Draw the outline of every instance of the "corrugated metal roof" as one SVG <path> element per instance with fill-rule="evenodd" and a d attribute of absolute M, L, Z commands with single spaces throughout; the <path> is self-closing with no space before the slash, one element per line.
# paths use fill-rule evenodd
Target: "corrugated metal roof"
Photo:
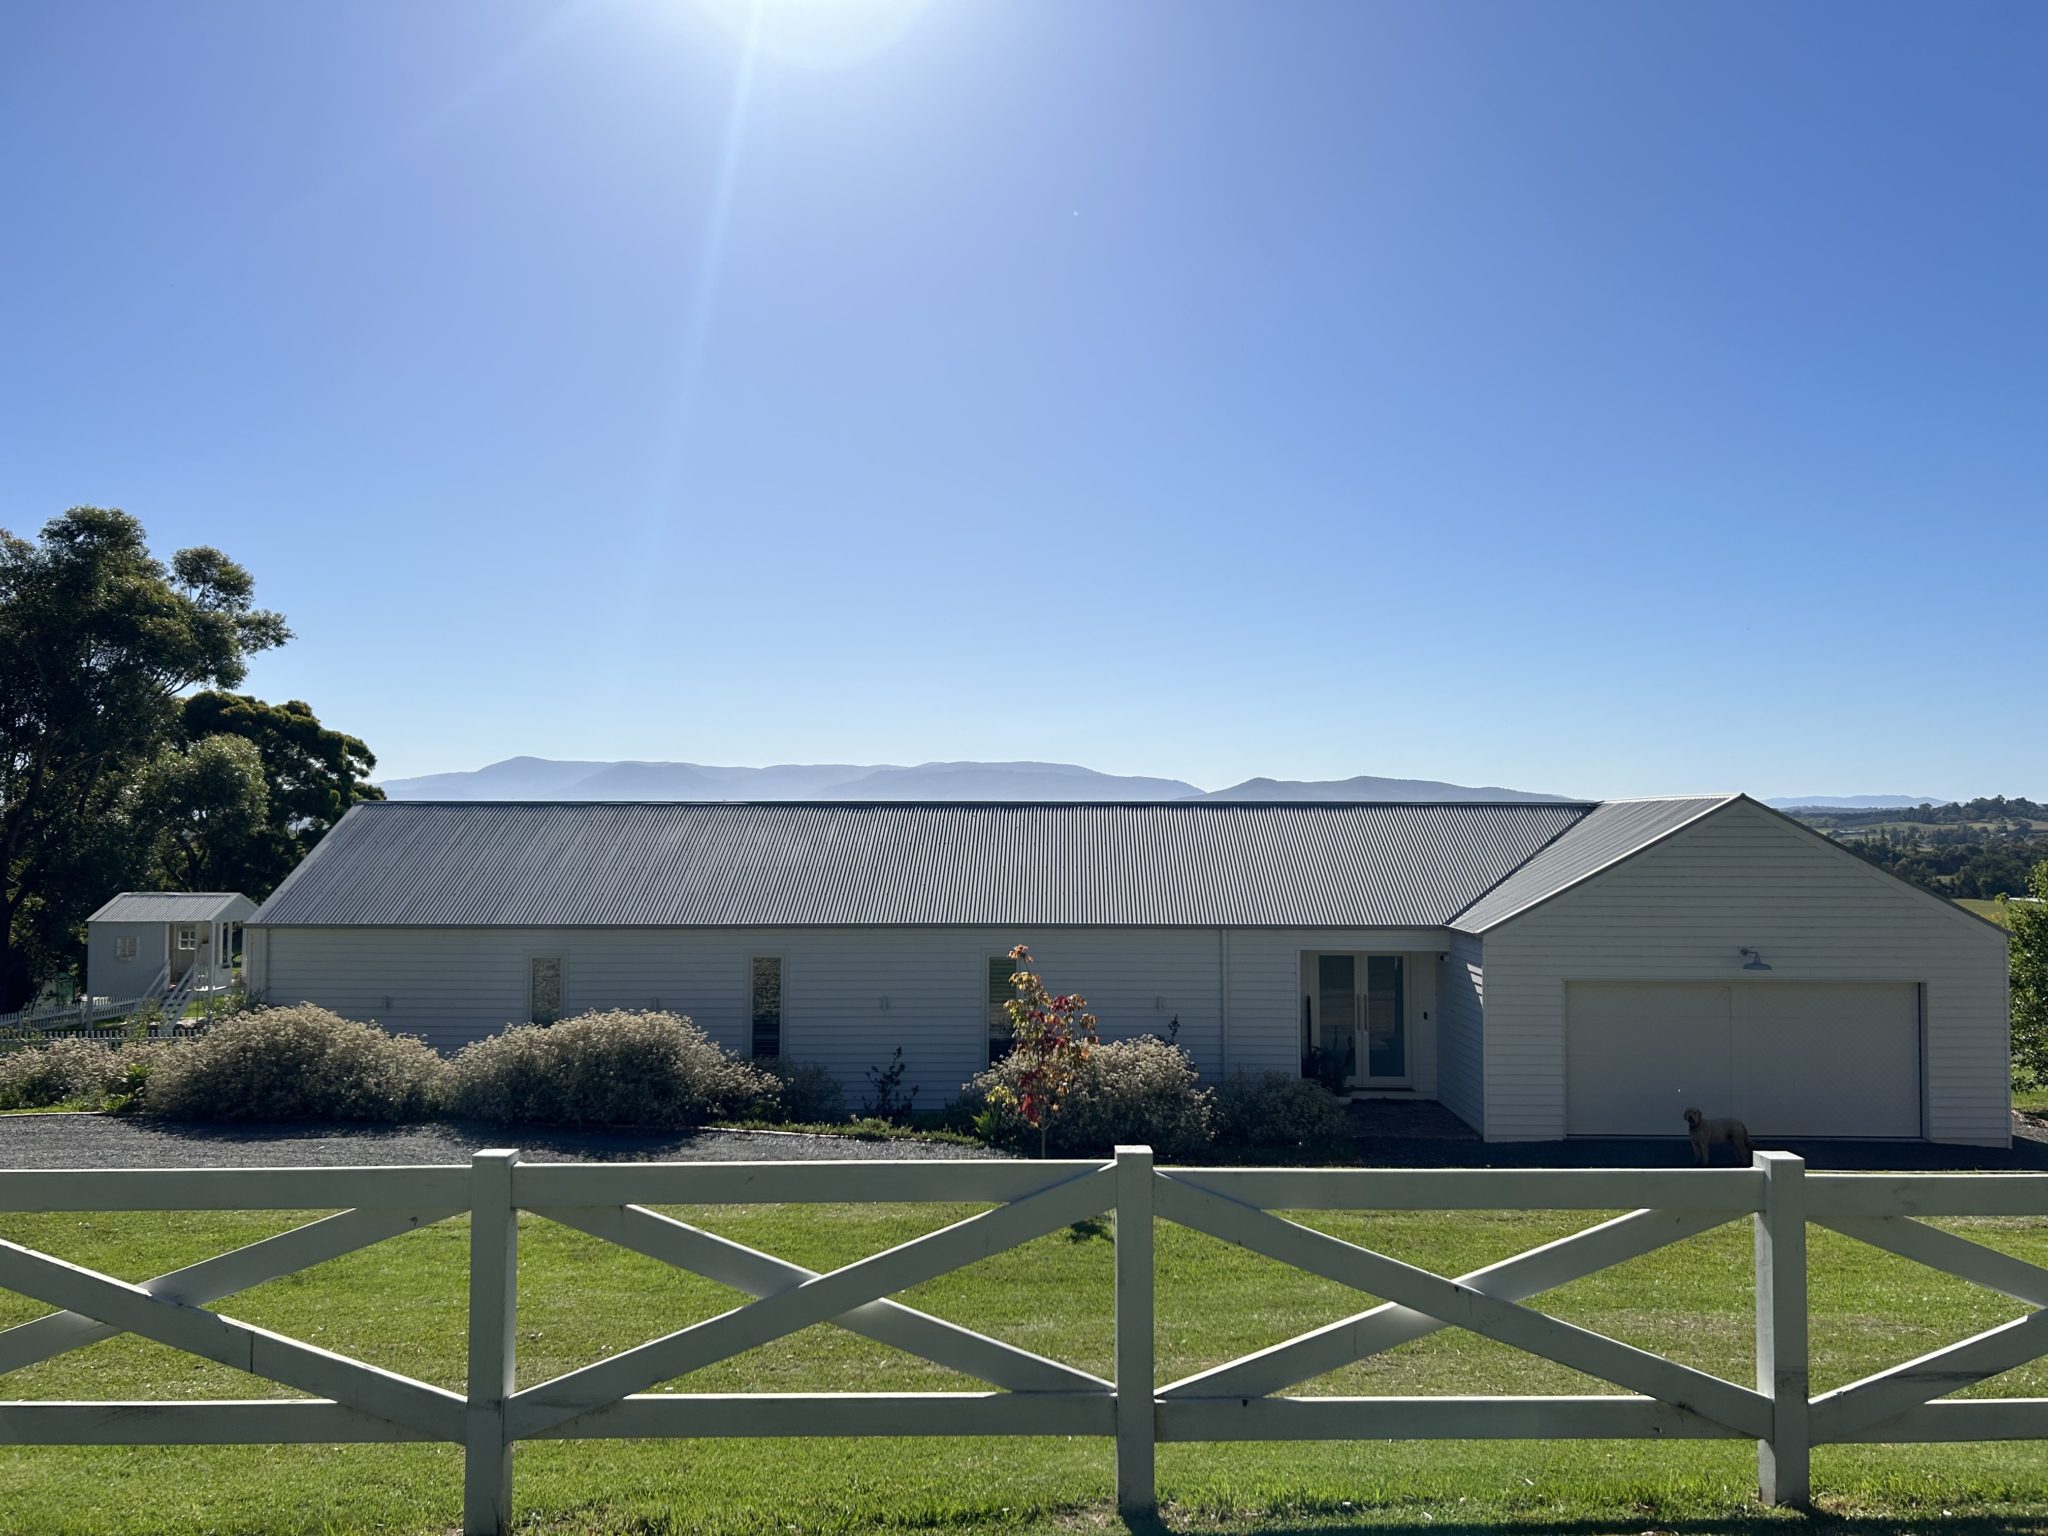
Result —
<path fill-rule="evenodd" d="M 1650 845 L 1673 831 L 1739 797 L 1725 795 L 1606 802 L 1600 805 L 1454 919 L 1450 926 L 1466 932 L 1483 932 Z"/>
<path fill-rule="evenodd" d="M 91 915 L 88 922 L 181 922 L 186 923 L 244 919 L 256 910 L 256 906 L 248 897 L 233 892 L 182 893 L 176 892 L 125 892 L 115 897 Z"/>
<path fill-rule="evenodd" d="M 395 801 L 355 806 L 260 909 L 253 921 L 272 926 L 1440 926 L 1589 812 L 1586 803 L 1252 804 L 1237 802 L 1041 804 L 939 803 L 439 803 Z"/>

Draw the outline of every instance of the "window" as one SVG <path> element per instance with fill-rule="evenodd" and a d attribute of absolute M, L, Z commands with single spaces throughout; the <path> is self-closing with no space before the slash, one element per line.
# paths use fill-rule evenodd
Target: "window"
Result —
<path fill-rule="evenodd" d="M 177 932 L 177 948 L 181 951 L 195 951 L 198 947 L 198 929 L 192 925 L 181 925 Z"/>
<path fill-rule="evenodd" d="M 117 961 L 134 961 L 138 954 L 138 938 L 132 935 L 116 937 L 115 946 L 115 957 Z"/>
<path fill-rule="evenodd" d="M 530 1018 L 532 1022 L 545 1025 L 554 1023 L 561 1015 L 564 995 L 563 962 L 560 956 L 535 956 L 530 958 Z"/>
<path fill-rule="evenodd" d="M 989 958 L 987 972 L 987 1003 L 988 1059 L 991 1066 L 1008 1054 L 1014 1044 L 1013 1027 L 1006 1005 L 1018 995 L 1010 979 L 1017 969 L 1017 963 L 1005 955 Z"/>
<path fill-rule="evenodd" d="M 779 957 L 755 957 L 751 963 L 751 987 L 752 1057 L 757 1060 L 773 1060 L 781 1055 L 782 1005 L 782 963 Z"/>

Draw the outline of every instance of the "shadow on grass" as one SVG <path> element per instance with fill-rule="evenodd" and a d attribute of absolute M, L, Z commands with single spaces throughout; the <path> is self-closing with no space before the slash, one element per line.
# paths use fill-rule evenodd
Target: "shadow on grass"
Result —
<path fill-rule="evenodd" d="M 1899 1536 L 1910 1531 L 1925 1536 L 2039 1536 L 2048 1529 L 2048 1518 L 2013 1514 L 1964 1514 L 1840 1515 L 1817 1509 L 1755 1509 L 1673 1518 L 1645 1510 L 1605 1517 L 1558 1517 L 1532 1512 L 1526 1516 L 1506 1515 L 1497 1520 L 1445 1520 L 1400 1513 L 1377 1517 L 1370 1511 L 1332 1511 L 1326 1518 L 1296 1514 L 1279 1517 L 1250 1514 L 1226 1518 L 1171 1510 L 1155 1518 L 1112 1520 L 1106 1529 L 1128 1531 L 1136 1536 L 1221 1536 L 1239 1532 L 1268 1536 L 1342 1536 L 1348 1532 L 1403 1536 L 1501 1536 L 1505 1533 L 1542 1532 L 1549 1536 L 1779 1536 L 1802 1532 L 1815 1536 Z"/>

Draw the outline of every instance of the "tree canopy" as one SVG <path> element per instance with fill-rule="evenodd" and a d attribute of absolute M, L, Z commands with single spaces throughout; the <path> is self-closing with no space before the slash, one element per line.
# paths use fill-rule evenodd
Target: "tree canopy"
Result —
<path fill-rule="evenodd" d="M 2016 1077 L 2029 1086 L 2048 1083 L 2048 859 L 2035 865 L 2028 880 L 2032 900 L 2006 903 L 2005 913 L 2011 930 L 2010 965 L 2013 1053 Z"/>
<path fill-rule="evenodd" d="M 252 576 L 218 549 L 180 549 L 165 563 L 151 553 L 141 523 L 119 510 L 79 507 L 48 522 L 33 541 L 0 530 L 0 969 L 0 1012 L 23 1005 L 41 983 L 75 964 L 83 918 L 119 889 L 162 885 L 266 892 L 350 803 L 378 794 L 362 778 L 375 761 L 360 741 L 325 729 L 301 701 L 275 707 L 229 691 L 244 680 L 249 656 L 283 645 L 291 635 L 281 615 L 255 606 Z"/>

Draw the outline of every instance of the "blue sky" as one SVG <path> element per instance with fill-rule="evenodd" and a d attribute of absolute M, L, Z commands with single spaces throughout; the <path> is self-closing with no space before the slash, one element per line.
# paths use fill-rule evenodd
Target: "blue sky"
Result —
<path fill-rule="evenodd" d="M 474 766 L 511 754 L 739 762 L 1041 757 L 1195 780 L 1395 774 L 1604 795 L 1704 790 L 2048 794 L 2042 586 L 2048 575 L 2047 7 L 2034 4 L 1169 3 L 628 0 L 123 4 L 27 0 L 0 9 L 0 525 L 24 533 L 77 502 L 125 506 L 164 549 L 211 541 L 244 561 L 299 634 L 249 684 L 367 738 L 392 776 Z"/>

